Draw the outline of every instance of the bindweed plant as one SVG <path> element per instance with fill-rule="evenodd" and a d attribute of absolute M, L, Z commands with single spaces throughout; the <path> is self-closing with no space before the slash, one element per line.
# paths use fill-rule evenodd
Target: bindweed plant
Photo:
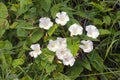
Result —
<path fill-rule="evenodd" d="M 5 0 L 7 1 L 2 0 L 0 3 L 0 80 L 111 80 L 116 80 L 120 78 L 119 72 L 120 66 L 119 62 L 120 62 L 119 46 L 120 42 L 120 11 L 119 12 L 120 0 L 113 1 L 87 0 Z"/>

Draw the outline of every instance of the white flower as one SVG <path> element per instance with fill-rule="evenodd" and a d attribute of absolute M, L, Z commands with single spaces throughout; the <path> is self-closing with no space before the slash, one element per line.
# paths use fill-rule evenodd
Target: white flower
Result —
<path fill-rule="evenodd" d="M 56 55 L 58 59 L 63 60 L 64 56 L 70 55 L 71 53 L 69 49 L 62 47 L 64 48 L 58 48 L 60 49 L 56 50 Z"/>
<path fill-rule="evenodd" d="M 85 41 L 87 40 L 83 40 L 81 41 L 82 45 L 81 43 L 80 48 L 82 48 L 84 52 L 88 53 L 92 51 L 93 49 L 93 42 L 89 40 Z"/>
<path fill-rule="evenodd" d="M 57 19 L 56 17 L 55 21 L 56 23 L 62 25 L 62 26 L 66 24 L 69 20 L 69 17 L 66 12 L 60 12 L 56 14 Z"/>
<path fill-rule="evenodd" d="M 57 48 L 58 49 L 60 44 L 59 43 L 57 40 L 53 41 L 54 40 L 50 40 L 48 45 L 47 48 L 51 51 L 56 52 Z"/>
<path fill-rule="evenodd" d="M 63 60 L 63 64 L 69 66 L 67 65 L 73 66 L 75 61 L 74 55 L 73 57 L 70 53 L 69 55 L 64 56 Z"/>
<path fill-rule="evenodd" d="M 77 35 L 81 35 L 83 32 L 83 28 L 79 25 L 75 23 L 76 24 L 71 25 L 69 28 L 70 34 L 71 32 L 70 36 Z"/>
<path fill-rule="evenodd" d="M 53 26 L 53 22 L 51 22 L 50 18 L 45 17 L 41 18 L 40 18 L 39 22 L 40 20 L 39 27 L 47 30 L 51 27 Z"/>
<path fill-rule="evenodd" d="M 29 47 L 34 51 L 29 52 L 29 54 L 31 57 L 38 58 L 36 57 L 42 53 L 42 51 L 40 49 L 40 45 L 38 44 L 33 44 Z"/>
<path fill-rule="evenodd" d="M 57 40 L 59 42 L 60 46 L 58 47 L 66 48 L 67 46 L 66 38 L 64 38 L 58 37 Z"/>
<path fill-rule="evenodd" d="M 87 25 L 89 26 L 86 26 L 87 35 L 88 37 L 97 38 L 99 36 L 99 32 L 97 28 L 96 27 L 92 25 Z"/>

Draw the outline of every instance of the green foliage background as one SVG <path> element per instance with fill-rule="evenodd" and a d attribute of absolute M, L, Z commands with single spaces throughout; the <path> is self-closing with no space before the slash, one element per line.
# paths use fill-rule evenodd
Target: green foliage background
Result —
<path fill-rule="evenodd" d="M 79 80 L 115 80 L 119 79 L 120 75 L 120 0 L 0 0 L 0 80 L 18 80 L 16 79 L 25 80 Z M 72 51 L 73 55 L 76 56 L 76 61 L 73 67 L 65 66 L 57 59 L 56 60 L 55 54 L 47 49 L 46 47 L 50 39 L 54 39 L 59 36 L 64 37 L 66 37 L 68 41 L 68 46 Z M 73 23 L 78 23 L 82 25 L 84 27 L 89 24 L 93 24 L 94 25 L 99 29 L 100 35 L 98 39 L 93 39 L 89 38 L 84 35 L 83 35 L 78 38 L 79 37 L 70 38 L 69 33 L 66 29 Z M 60 27 L 56 24 L 49 30 L 47 31 L 39 28 L 39 19 L 46 16 L 51 18 L 52 20 L 56 18 L 56 13 L 60 11 L 64 11 L 67 12 L 70 17 L 70 21 L 69 22 L 65 27 L 64 29 Z M 80 50 L 78 48 L 79 40 L 80 39 L 85 39 L 85 40 L 89 39 L 93 41 L 94 41 L 94 49 L 91 53 L 87 54 L 85 54 Z M 40 43 L 42 48 L 42 53 L 39 57 L 35 59 L 31 58 L 28 54 L 30 50 L 30 45 L 34 43 Z M 79 50 L 79 54 L 78 56 L 77 52 Z"/>

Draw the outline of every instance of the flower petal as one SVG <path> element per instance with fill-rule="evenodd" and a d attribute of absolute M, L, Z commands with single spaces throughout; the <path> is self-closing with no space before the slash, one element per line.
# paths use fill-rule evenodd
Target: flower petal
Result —
<path fill-rule="evenodd" d="M 40 50 L 40 44 L 33 44 L 29 47 L 33 50 Z"/>
<path fill-rule="evenodd" d="M 70 31 L 70 36 L 77 35 L 81 35 L 83 32 L 83 28 L 79 25 L 75 23 L 76 24 L 71 25 L 68 30 Z"/>
<path fill-rule="evenodd" d="M 53 26 L 53 22 L 49 19 L 51 18 L 43 17 L 44 18 L 40 18 L 39 22 L 40 20 L 39 27 L 47 30 L 51 27 Z"/>
<path fill-rule="evenodd" d="M 97 38 L 99 36 L 99 32 L 97 28 L 96 27 L 92 25 L 87 25 L 89 26 L 86 26 L 87 35 L 88 37 Z"/>
<path fill-rule="evenodd" d="M 62 26 L 66 24 L 69 20 L 69 17 L 66 12 L 60 12 L 56 14 L 57 19 L 56 17 L 55 21 L 56 23 L 62 25 Z"/>
<path fill-rule="evenodd" d="M 80 46 L 81 50 L 82 48 L 84 52 L 88 53 L 92 51 L 93 49 L 93 42 L 89 40 L 86 41 L 84 40 L 81 41 L 82 44 Z"/>

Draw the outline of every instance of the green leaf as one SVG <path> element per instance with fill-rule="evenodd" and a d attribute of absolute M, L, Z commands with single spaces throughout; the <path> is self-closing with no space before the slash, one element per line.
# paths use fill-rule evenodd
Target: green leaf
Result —
<path fill-rule="evenodd" d="M 83 18 L 88 18 L 87 14 L 83 11 L 81 10 L 74 13 L 74 14 L 79 16 Z"/>
<path fill-rule="evenodd" d="M 30 22 L 18 21 L 19 24 L 18 24 L 16 28 L 28 29 L 29 30 L 37 28 L 33 26 L 32 22 Z"/>
<path fill-rule="evenodd" d="M 52 35 L 58 27 L 58 25 L 56 23 L 55 25 L 51 27 L 48 31 L 48 35 L 51 36 L 52 36 Z"/>
<path fill-rule="evenodd" d="M 108 35 L 112 33 L 108 30 L 106 29 L 99 29 L 100 36 L 101 35 Z"/>
<path fill-rule="evenodd" d="M 54 80 L 71 80 L 69 77 L 63 74 L 58 72 L 54 72 L 53 75 L 54 76 Z"/>
<path fill-rule="evenodd" d="M 18 17 L 19 16 L 27 11 L 28 11 L 29 7 L 30 8 L 32 4 L 32 0 L 19 0 L 20 2 L 20 7 L 17 12 Z"/>
<path fill-rule="evenodd" d="M 11 25 L 10 26 L 11 30 L 12 29 L 16 27 L 17 27 L 18 23 L 19 22 L 15 22 Z"/>
<path fill-rule="evenodd" d="M 46 73 L 48 73 L 52 72 L 56 69 L 56 65 L 52 65 L 48 64 L 46 66 Z"/>
<path fill-rule="evenodd" d="M 12 48 L 12 43 L 10 41 L 6 40 L 5 42 L 4 49 L 11 50 Z"/>
<path fill-rule="evenodd" d="M 12 63 L 12 66 L 15 68 L 18 66 L 22 65 L 24 62 L 25 61 L 21 58 L 17 59 L 14 59 Z"/>
<path fill-rule="evenodd" d="M 29 76 L 27 75 L 25 76 L 21 79 L 19 80 L 31 80 L 33 79 Z"/>
<path fill-rule="evenodd" d="M 96 76 L 91 76 L 87 79 L 90 80 L 98 80 Z"/>
<path fill-rule="evenodd" d="M 30 19 L 34 21 L 35 18 L 36 20 L 37 16 L 37 11 L 36 7 L 33 7 L 29 9 L 25 15 L 24 13 L 24 19 Z"/>
<path fill-rule="evenodd" d="M 19 9 L 19 4 L 12 4 L 11 8 L 10 9 L 15 12 L 17 12 L 18 7 Z"/>
<path fill-rule="evenodd" d="M 89 37 L 86 35 L 82 34 L 80 37 L 80 39 L 87 40 L 95 41 L 99 41 L 100 40 Z"/>
<path fill-rule="evenodd" d="M 8 12 L 7 8 L 4 4 L 0 2 L 0 18 L 6 18 L 8 16 Z"/>
<path fill-rule="evenodd" d="M 64 67 L 60 62 L 59 64 L 59 60 L 57 61 L 58 65 L 56 67 L 56 71 L 59 72 L 63 72 L 64 68 Z"/>
<path fill-rule="evenodd" d="M 95 18 L 93 19 L 92 20 L 94 25 L 102 25 L 103 24 L 102 20 Z"/>
<path fill-rule="evenodd" d="M 120 12 L 119 10 L 116 14 L 116 18 L 119 19 L 120 19 Z"/>
<path fill-rule="evenodd" d="M 110 25 L 111 21 L 111 18 L 109 16 L 105 16 L 103 17 L 103 21 L 106 25 Z"/>
<path fill-rule="evenodd" d="M 52 63 L 54 59 L 55 55 L 55 53 L 50 51 L 46 48 L 42 50 L 42 52 L 44 56 L 45 57 L 42 57 L 43 60 L 49 63 Z"/>
<path fill-rule="evenodd" d="M 59 7 L 56 5 L 54 5 L 51 9 L 50 11 L 53 18 L 55 19 L 56 15 L 56 13 L 60 12 L 59 11 Z"/>
<path fill-rule="evenodd" d="M 20 37 L 27 37 L 28 33 L 25 29 L 19 29 L 21 28 L 17 29 L 17 36 Z"/>
<path fill-rule="evenodd" d="M 76 59 L 76 61 L 74 65 L 72 67 L 68 68 L 67 68 L 66 72 L 67 70 L 66 74 L 69 78 L 70 76 L 70 79 L 74 80 L 78 77 L 79 77 L 81 73 L 83 70 L 83 68 L 81 64 L 80 63 L 80 59 Z"/>
<path fill-rule="evenodd" d="M 71 51 L 74 56 L 77 56 L 78 55 L 77 51 L 78 53 L 80 43 L 79 40 L 80 42 L 79 38 L 75 37 L 73 38 L 67 38 L 67 43 L 68 45 L 67 46 Z"/>
<path fill-rule="evenodd" d="M 86 57 L 82 57 L 80 60 L 80 64 L 85 68 L 91 71 L 91 68 L 90 63 Z"/>
<path fill-rule="evenodd" d="M 44 34 L 42 29 L 38 29 L 34 32 L 33 33 L 30 38 L 30 40 L 34 43 L 38 41 L 42 38 Z"/>
<path fill-rule="evenodd" d="M 103 12 L 104 12 L 104 7 L 99 4 L 98 4 L 94 2 L 90 2 L 91 6 L 92 5 L 99 10 Z"/>
<path fill-rule="evenodd" d="M 51 6 L 52 2 L 52 0 L 40 0 L 41 7 L 47 12 L 48 12 Z"/>
<path fill-rule="evenodd" d="M 2 47 L 6 44 L 5 43 L 4 41 L 0 41 L 0 48 L 4 48 Z"/>
<path fill-rule="evenodd" d="M 32 4 L 32 0 L 17 0 L 20 1 L 20 8 L 22 9 L 23 8 L 27 5 Z"/>
<path fill-rule="evenodd" d="M 104 61 L 108 55 L 110 51 L 110 50 L 115 42 L 119 40 L 113 40 L 109 46 L 106 51 Z"/>
<path fill-rule="evenodd" d="M 12 43 L 10 41 L 6 40 L 7 41 L 0 41 L 0 47 L 1 49 L 10 50 L 12 49 Z"/>
<path fill-rule="evenodd" d="M 103 59 L 101 58 L 97 52 L 98 51 L 93 50 L 89 55 L 88 53 L 88 57 L 92 66 L 98 71 L 100 72 L 104 72 L 103 71 L 105 67 L 103 63 Z"/>
<path fill-rule="evenodd" d="M 8 28 L 9 30 L 9 24 L 7 20 L 5 19 L 0 18 L 0 37 L 2 37 L 2 36 L 5 32 Z"/>

